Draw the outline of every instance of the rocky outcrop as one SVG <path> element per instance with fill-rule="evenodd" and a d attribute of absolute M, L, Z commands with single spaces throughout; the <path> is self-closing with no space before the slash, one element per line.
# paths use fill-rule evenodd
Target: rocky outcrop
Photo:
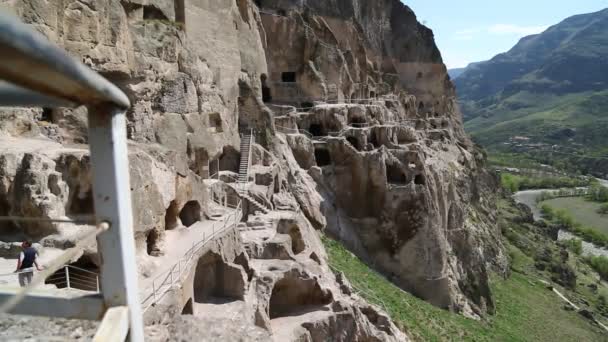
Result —
<path fill-rule="evenodd" d="M 382 311 L 359 298 L 342 275 L 331 272 L 319 234 L 324 230 L 396 284 L 437 305 L 476 316 L 493 307 L 486 276 L 489 268 L 504 269 L 504 256 L 493 225 L 492 177 L 483 171 L 480 153 L 465 135 L 450 82 L 430 30 L 418 23 L 412 11 L 397 0 L 263 1 L 114 0 L 103 2 L 67 0 L 44 3 L 28 0 L 1 4 L 117 85 L 131 98 L 128 127 L 135 238 L 142 289 L 185 254 L 187 249 L 218 228 L 240 203 L 244 221 L 196 250 L 178 285 L 146 313 L 147 333 L 151 340 L 201 338 L 288 341 L 404 341 L 408 339 Z M 52 218 L 90 218 L 93 212 L 85 109 L 45 109 L 0 111 L 0 215 Z M 0 234 L 9 256 L 13 242 L 28 237 L 50 251 L 74 245 L 70 238 L 88 223 L 79 224 L 48 223 L 38 224 L 11 223 Z M 253 132 L 250 160 L 240 150 L 240 138 Z M 82 253 L 91 263 L 99 262 L 93 246 Z M 239 321 L 239 331 L 220 328 Z M 244 172 L 240 158 L 252 165 Z"/>

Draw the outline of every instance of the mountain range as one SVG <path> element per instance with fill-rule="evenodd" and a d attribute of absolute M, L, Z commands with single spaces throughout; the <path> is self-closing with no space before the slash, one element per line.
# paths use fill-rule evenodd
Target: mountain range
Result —
<path fill-rule="evenodd" d="M 485 62 L 473 63 L 453 79 L 456 86 L 467 129 L 476 140 L 492 152 L 525 152 L 533 158 L 546 163 L 559 163 L 582 172 L 588 172 L 604 176 L 608 171 L 608 75 L 608 8 L 598 12 L 573 16 L 539 34 L 522 38 L 512 49 Z"/>

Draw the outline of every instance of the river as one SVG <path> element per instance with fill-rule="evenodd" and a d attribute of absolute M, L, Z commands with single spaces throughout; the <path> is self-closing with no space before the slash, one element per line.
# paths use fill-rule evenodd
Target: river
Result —
<path fill-rule="evenodd" d="M 558 190 L 552 189 L 540 189 L 536 190 L 530 190 L 520 191 L 514 194 L 513 197 L 516 202 L 524 204 L 531 209 L 535 221 L 541 220 L 542 216 L 540 209 L 537 207 L 536 202 L 537 198 L 544 192 L 553 192 Z M 583 255 L 592 255 L 596 256 L 601 255 L 608 257 L 608 249 L 600 247 L 588 242 L 582 241 Z M 577 238 L 576 236 L 569 232 L 561 229 L 558 234 L 558 240 L 567 240 Z M 608 187 L 608 180 L 597 179 L 604 186 Z"/>

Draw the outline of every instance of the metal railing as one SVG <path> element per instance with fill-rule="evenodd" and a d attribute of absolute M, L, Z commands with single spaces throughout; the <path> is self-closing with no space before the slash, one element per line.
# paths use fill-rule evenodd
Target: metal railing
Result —
<path fill-rule="evenodd" d="M 36 107 L 50 108 L 87 106 L 93 196 L 104 200 L 94 202 L 96 229 L 78 234 L 74 247 L 65 250 L 46 265 L 46 269 L 37 274 L 29 285 L 17 291 L 7 290 L 0 291 L 0 312 L 70 318 L 98 319 L 103 316 L 102 327 L 109 323 L 114 328 L 109 331 L 101 329 L 95 339 L 123 341 L 127 337 L 132 341 L 144 341 L 144 335 L 140 303 L 138 299 L 137 273 L 130 188 L 126 124 L 126 112 L 130 106 L 129 97 L 116 86 L 72 56 L 50 42 L 33 28 L 4 13 L 0 13 L 0 105 L 11 107 Z M 98 295 L 89 295 L 65 297 L 33 293 L 33 289 L 54 273 L 64 267 L 85 248 L 91 245 L 95 238 L 102 260 L 100 285 L 102 292 Z M 116 312 L 120 313 L 118 322 L 112 314 Z M 28 305 L 17 305 L 24 300 Z M 24 219 L 42 220 L 36 218 L 19 218 Z"/>
<path fill-rule="evenodd" d="M 233 212 L 224 219 L 221 223 L 212 225 L 212 231 L 208 233 L 203 230 L 203 235 L 200 241 L 193 243 L 191 247 L 178 262 L 171 267 L 154 278 L 150 287 L 144 290 L 144 298 L 142 302 L 143 311 L 144 313 L 151 307 L 159 303 L 172 288 L 181 281 L 181 279 L 185 272 L 190 270 L 191 264 L 202 248 L 208 243 L 214 240 L 217 236 L 235 228 L 241 220 L 242 216 L 242 202 L 239 202 Z"/>
<path fill-rule="evenodd" d="M 62 268 L 61 268 L 45 279 L 45 284 L 54 285 L 58 288 L 76 289 L 93 292 L 99 292 L 99 274 L 94 272 L 71 265 L 66 265 Z M 40 273 L 33 268 L 29 268 L 18 272 L 4 274 L 0 274 L 0 284 L 5 285 L 17 284 L 21 275 L 26 274 L 37 275 Z"/>
<path fill-rule="evenodd" d="M 54 273 L 54 274 L 45 280 L 46 284 L 51 284 L 56 286 L 59 288 L 76 289 L 94 292 L 99 292 L 99 277 L 97 273 L 71 265 L 66 265 L 64 268 Z"/>

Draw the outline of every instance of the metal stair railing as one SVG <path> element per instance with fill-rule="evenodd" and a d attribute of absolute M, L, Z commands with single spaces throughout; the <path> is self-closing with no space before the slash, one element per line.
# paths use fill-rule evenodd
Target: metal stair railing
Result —
<path fill-rule="evenodd" d="M 180 283 L 183 275 L 189 268 L 194 259 L 199 253 L 201 249 L 220 235 L 231 229 L 235 229 L 242 218 L 242 202 L 239 203 L 234 211 L 229 215 L 218 225 L 214 224 L 210 234 L 203 233 L 202 239 L 195 243 L 193 243 L 191 248 L 171 267 L 154 278 L 150 287 L 145 290 L 149 294 L 145 294 L 142 303 L 144 313 L 162 300 L 165 296 L 175 285 Z"/>

